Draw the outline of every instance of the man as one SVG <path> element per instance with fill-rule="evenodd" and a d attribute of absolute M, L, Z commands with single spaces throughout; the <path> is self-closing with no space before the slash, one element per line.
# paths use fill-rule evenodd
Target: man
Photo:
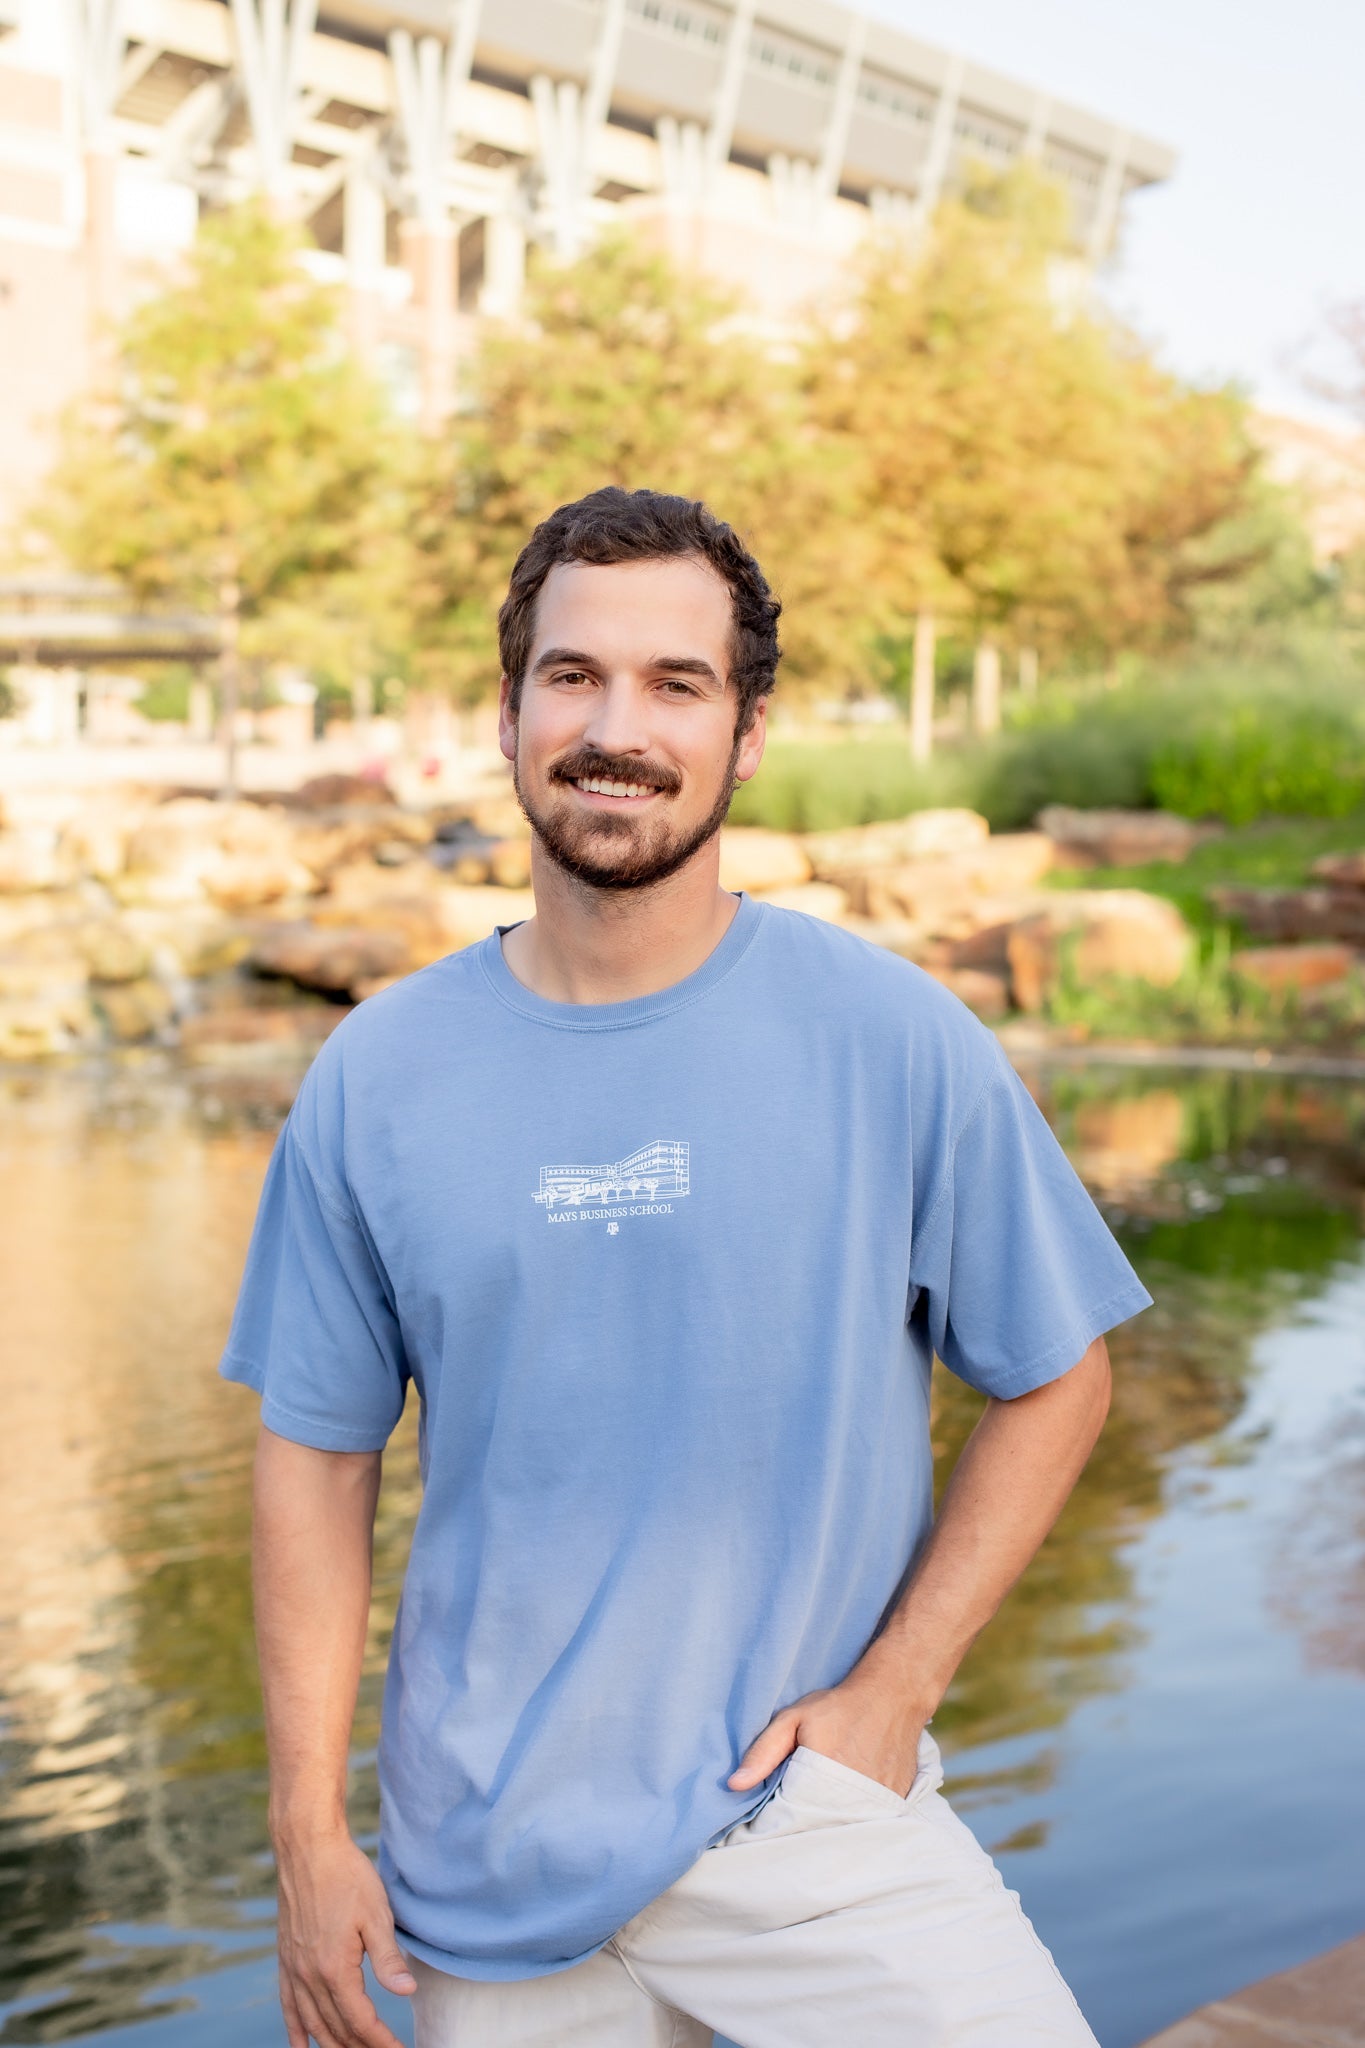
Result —
<path fill-rule="evenodd" d="M 702 2048 L 714 2031 L 748 2048 L 1078 2048 L 1094 2039 L 1012 1895 L 943 1799 L 929 1720 L 963 1654 L 1043 1539 L 1091 1449 L 1108 1404 L 1104 1331 L 1148 1300 L 989 1033 L 921 971 L 837 929 L 720 889 L 717 836 L 735 785 L 758 769 L 778 657 L 776 601 L 741 541 L 700 504 L 610 488 L 554 513 L 522 551 L 500 616 L 502 740 L 531 829 L 536 915 L 372 998 L 332 1037 L 305 1082 L 270 1169 L 224 1370 L 264 1395 L 257 1477 L 256 1591 L 280 1890 L 281 1993 L 291 2048 L 395 2048 L 363 1989 L 363 1956 L 390 1991 L 415 1995 L 418 2048 Z M 382 1729 L 380 1875 L 346 1831 L 346 1752 L 366 1629 L 371 1532 L 382 1454 L 412 1380 L 421 1402 L 423 1495 L 390 1661 Z M 932 1524 L 928 1386 L 934 1352 L 990 1398 Z"/>

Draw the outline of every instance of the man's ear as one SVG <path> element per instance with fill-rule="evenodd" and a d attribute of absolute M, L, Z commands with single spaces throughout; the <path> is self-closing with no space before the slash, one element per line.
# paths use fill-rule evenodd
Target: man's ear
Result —
<path fill-rule="evenodd" d="M 517 713 L 512 704 L 513 685 L 510 678 L 504 673 L 500 676 L 499 693 L 499 717 L 498 730 L 500 751 L 509 762 L 514 762 L 516 757 Z"/>
<path fill-rule="evenodd" d="M 757 770 L 762 758 L 766 741 L 766 728 L 767 696 L 756 699 L 748 727 L 744 730 L 734 770 L 736 781 L 743 782 L 749 780 Z"/>

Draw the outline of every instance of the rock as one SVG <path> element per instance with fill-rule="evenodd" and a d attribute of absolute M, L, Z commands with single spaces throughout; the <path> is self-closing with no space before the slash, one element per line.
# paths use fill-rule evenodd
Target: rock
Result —
<path fill-rule="evenodd" d="M 1025 1012 L 1042 1010 L 1061 977 L 1064 949 L 1070 953 L 1070 970 L 1083 985 L 1109 977 L 1139 979 L 1160 987 L 1170 986 L 1179 976 L 1191 955 L 1192 936 L 1173 904 L 1137 890 L 1060 892 L 1047 906 L 1020 920 L 1008 934 L 1007 949 L 1014 1003 Z"/>
<path fill-rule="evenodd" d="M 953 864 L 966 873 L 980 892 L 1005 894 L 1029 891 L 1051 870 L 1055 862 L 1055 843 L 1045 832 L 995 833 L 975 847 L 955 856 Z"/>
<path fill-rule="evenodd" d="M 723 829 L 720 836 L 720 884 L 723 889 L 759 894 L 772 890 L 798 886 L 811 880 L 812 867 L 800 841 L 792 835 L 763 829 L 742 827 Z"/>
<path fill-rule="evenodd" d="M 1184 1132 L 1184 1109 L 1181 1097 L 1172 1090 L 1154 1089 L 1139 1095 L 1083 1102 L 1076 1111 L 1074 1162 L 1086 1183 L 1108 1194 L 1140 1189 L 1181 1156 Z"/>
<path fill-rule="evenodd" d="M 245 1063 L 282 1054 L 312 1053 L 347 1012 L 341 1005 L 300 1005 L 276 1008 L 245 1008 L 206 1012 L 185 1019 L 179 1031 L 182 1053 L 195 1063 L 219 1065 Z"/>
<path fill-rule="evenodd" d="M 83 990 L 79 994 L 54 992 L 26 997 L 0 997 L 0 1060 L 24 1061 L 91 1048 L 99 1043 L 98 1022 L 91 1002 Z"/>
<path fill-rule="evenodd" d="M 1218 830 L 1163 811 L 1092 810 L 1053 805 L 1041 811 L 1036 825 L 1055 843 L 1059 867 L 1132 866 L 1158 862 L 1182 863 L 1195 846 Z"/>
<path fill-rule="evenodd" d="M 1350 947 L 1340 943 L 1318 942 L 1303 944 L 1240 949 L 1232 953 L 1230 965 L 1236 973 L 1268 990 L 1305 989 L 1340 982 L 1349 975 L 1356 963 L 1356 956 Z"/>
<path fill-rule="evenodd" d="M 122 983 L 101 986 L 97 992 L 97 1006 L 116 1042 L 131 1043 L 151 1038 L 165 1031 L 173 1021 L 174 1007 L 171 995 L 163 985 L 154 979 L 146 977 Z"/>
<path fill-rule="evenodd" d="M 817 879 L 839 881 L 846 875 L 917 860 L 968 852 L 984 844 L 991 835 L 987 819 L 967 809 L 942 809 L 917 812 L 903 819 L 833 832 L 806 834 L 801 843 Z"/>
<path fill-rule="evenodd" d="M 947 988 L 982 1019 L 992 1019 L 1004 1016 L 1009 1008 L 1009 993 L 1005 975 L 980 969 L 929 966 L 924 970 Z"/>
<path fill-rule="evenodd" d="M 334 808 L 340 806 L 393 806 L 393 791 L 384 778 L 335 772 L 312 777 L 281 799 L 289 807 L 307 811 Z"/>
<path fill-rule="evenodd" d="M 514 796 L 508 795 L 486 799 L 474 805 L 468 813 L 469 822 L 480 837 L 495 841 L 513 838 L 529 839 L 531 835 L 530 825 Z"/>
<path fill-rule="evenodd" d="M 328 993 L 348 993 L 357 982 L 404 973 L 414 964 L 408 938 L 402 932 L 351 925 L 320 926 L 306 921 L 293 921 L 272 926 L 258 934 L 250 955 L 251 965 L 260 974 L 290 979 L 300 986 Z"/>
<path fill-rule="evenodd" d="M 149 812 L 149 801 L 144 797 L 93 799 L 62 830 L 59 843 L 61 854 L 74 870 L 95 880 L 110 882 L 124 871 L 130 838 Z"/>
<path fill-rule="evenodd" d="M 527 839 L 511 839 L 498 842 L 491 848 L 486 861 L 486 870 L 493 883 L 504 889 L 525 889 L 531 885 L 531 842 Z"/>
<path fill-rule="evenodd" d="M 227 854 L 205 880 L 206 892 L 212 902 L 229 912 L 250 910 L 293 897 L 309 895 L 316 887 L 315 877 L 310 869 L 300 862 L 273 852 L 257 854 Z"/>
<path fill-rule="evenodd" d="M 1339 940 L 1349 944 L 1365 945 L 1365 890 L 1349 887 L 1334 888 L 1270 889 L 1222 887 L 1209 890 L 1209 900 L 1222 915 L 1237 919 L 1252 937 L 1275 943 L 1314 939 Z"/>
<path fill-rule="evenodd" d="M 36 929 L 14 939 L 0 949 L 0 1058 L 22 1060 L 75 1050 L 98 1042 L 98 1023 L 88 995 L 86 961 L 75 948 L 69 932 L 58 929 Z"/>
<path fill-rule="evenodd" d="M 146 946 L 159 971 L 197 979 L 229 971 L 243 963 L 251 951 L 252 935 L 249 929 L 206 906 L 172 909 L 132 908 L 125 911 L 122 922 L 131 935 Z"/>
<path fill-rule="evenodd" d="M 923 964 L 956 969 L 975 968 L 1008 975 L 1008 936 L 1018 918 L 995 914 L 992 920 L 960 935 L 938 935 L 932 942 L 932 950 Z"/>
<path fill-rule="evenodd" d="M 535 915 L 534 896 L 530 890 L 514 890 L 491 887 L 463 887 L 451 884 L 441 888 L 437 901 L 448 950 L 454 950 L 479 941 L 497 929 L 526 921 Z"/>
<path fill-rule="evenodd" d="M 0 948 L 0 997 L 49 999 L 56 1001 L 85 997 L 88 978 L 87 963 L 69 927 L 50 927 L 31 930 Z"/>
<path fill-rule="evenodd" d="M 91 979 L 104 984 L 133 983 L 147 976 L 151 965 L 151 950 L 147 943 L 119 920 L 92 920 L 77 927 L 73 934 L 76 944 L 84 959 Z"/>
<path fill-rule="evenodd" d="M 16 824 L 0 834 L 0 892 L 18 894 L 64 888 L 76 879 L 77 869 L 62 848 L 60 834 L 54 826 L 35 823 Z"/>
<path fill-rule="evenodd" d="M 892 867 L 845 873 L 841 879 L 853 912 L 878 920 L 905 918 L 931 929 L 965 910 L 976 891 L 972 878 L 951 862 L 935 859 L 902 863 Z"/>
<path fill-rule="evenodd" d="M 408 860 L 412 852 L 432 842 L 433 822 L 427 817 L 385 806 L 352 806 L 290 819 L 290 854 L 324 884 L 336 870 L 369 856 L 383 864 L 398 865 Z"/>
<path fill-rule="evenodd" d="M 840 923 L 848 910 L 848 902 L 845 891 L 832 884 L 813 881 L 791 887 L 765 892 L 762 900 L 777 907 L 796 911 L 833 923 Z"/>
<path fill-rule="evenodd" d="M 1311 873 L 1333 888 L 1365 889 L 1365 849 L 1323 855 L 1312 864 Z"/>
<path fill-rule="evenodd" d="M 246 910 L 307 893 L 315 887 L 313 872 L 295 855 L 291 822 L 285 811 L 244 802 L 225 802 L 180 796 L 154 808 L 132 834 L 127 847 L 126 871 L 112 882 L 113 891 L 122 902 L 168 906 L 208 899 L 229 911 Z"/>

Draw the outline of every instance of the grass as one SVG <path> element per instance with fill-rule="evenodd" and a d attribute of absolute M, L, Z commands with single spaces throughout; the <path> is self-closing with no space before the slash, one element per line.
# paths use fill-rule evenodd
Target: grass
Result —
<path fill-rule="evenodd" d="M 1063 968 L 1062 978 L 1047 1007 L 1047 1019 L 1078 1039 L 1133 1041 L 1168 1045 L 1191 1044 L 1358 1053 L 1365 1036 L 1365 974 L 1358 970 L 1342 982 L 1302 992 L 1294 989 L 1268 990 L 1242 977 L 1236 970 L 1229 932 L 1224 928 L 1209 935 L 1175 985 L 1162 989 L 1140 980 L 1112 977 L 1085 985 Z"/>
<path fill-rule="evenodd" d="M 1134 888 L 1158 895 L 1174 903 L 1201 937 L 1204 958 L 1214 934 L 1228 925 L 1209 904 L 1207 892 L 1217 887 L 1298 887 L 1312 882 L 1311 864 L 1323 854 L 1365 847 L 1365 808 L 1338 819 L 1272 819 L 1225 832 L 1197 846 L 1184 863 L 1156 863 L 1134 867 L 1059 871 L 1050 878 L 1050 886 L 1061 888 Z"/>

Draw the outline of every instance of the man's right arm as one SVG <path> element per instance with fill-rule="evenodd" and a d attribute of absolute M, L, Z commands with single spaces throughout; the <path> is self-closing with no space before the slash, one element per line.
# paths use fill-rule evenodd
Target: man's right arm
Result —
<path fill-rule="evenodd" d="M 280 1992 L 290 2048 L 306 2048 L 309 2035 L 324 2048 L 401 2048 L 365 1993 L 361 1961 L 367 1953 L 380 1983 L 395 1993 L 409 1996 L 416 1986 L 397 1947 L 392 1916 L 378 1873 L 350 1836 L 346 1814 L 347 1755 L 364 1652 L 370 1597 L 374 1521 L 382 1454 L 314 1450 L 262 1428 L 256 1453 L 253 1551 L 256 1625 L 270 1766 L 269 1824 L 278 1868 Z"/>

